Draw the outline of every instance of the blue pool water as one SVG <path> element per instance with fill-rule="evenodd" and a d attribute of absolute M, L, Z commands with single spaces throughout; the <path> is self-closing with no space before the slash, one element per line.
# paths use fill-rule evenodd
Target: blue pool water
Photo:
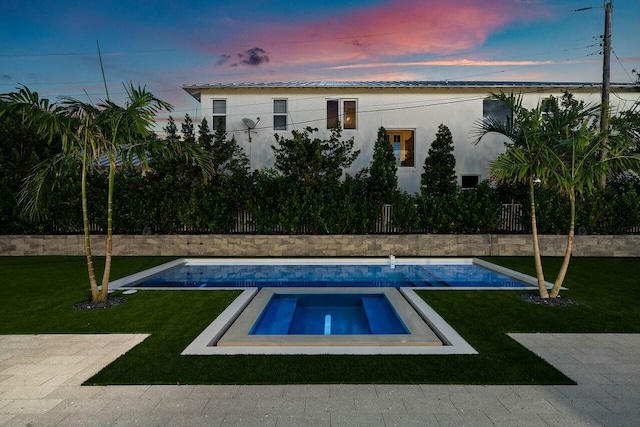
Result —
<path fill-rule="evenodd" d="M 242 265 L 182 264 L 147 279 L 129 284 L 124 287 L 149 288 L 216 288 L 273 287 L 439 287 L 462 288 L 519 288 L 529 286 L 509 276 L 489 270 L 474 264 L 440 264 L 396 265 L 394 269 L 387 265 L 278 265 L 272 264 L 258 265 L 252 264 Z"/>
<path fill-rule="evenodd" d="M 275 293 L 267 304 L 251 330 L 249 335 L 345 335 L 392 334 L 409 334 L 408 330 L 395 311 L 384 294 L 286 294 Z"/>

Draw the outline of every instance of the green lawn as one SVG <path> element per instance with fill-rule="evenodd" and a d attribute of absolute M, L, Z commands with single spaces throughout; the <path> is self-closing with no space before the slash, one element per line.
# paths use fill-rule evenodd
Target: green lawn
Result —
<path fill-rule="evenodd" d="M 573 259 L 566 282 L 569 289 L 562 294 L 584 303 L 578 307 L 547 307 L 525 303 L 517 297 L 518 291 L 488 291 L 420 292 L 421 296 L 481 354 L 453 356 L 179 356 L 183 349 L 238 295 L 240 291 L 142 291 L 130 296 L 126 304 L 102 310 L 76 311 L 72 306 L 88 297 L 85 259 L 81 257 L 0 257 L 0 334 L 65 333 L 151 333 L 149 338 L 89 380 L 87 384 L 193 384 L 378 383 L 535 384 L 572 384 L 571 380 L 508 337 L 506 332 L 640 332 L 640 263 L 638 259 Z M 113 279 L 168 261 L 167 257 L 114 258 Z M 533 264 L 530 258 L 490 258 L 491 261 L 529 274 L 533 274 Z M 560 265 L 560 259 L 544 259 L 549 281 Z"/>

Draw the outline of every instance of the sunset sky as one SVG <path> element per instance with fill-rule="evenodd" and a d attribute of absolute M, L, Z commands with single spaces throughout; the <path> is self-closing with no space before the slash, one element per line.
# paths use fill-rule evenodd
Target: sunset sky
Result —
<path fill-rule="evenodd" d="M 49 98 L 65 95 L 96 101 L 105 98 L 96 46 L 99 42 L 110 92 L 114 98 L 123 93 L 121 82 L 130 81 L 147 86 L 154 94 L 176 106 L 174 116 L 197 115 L 195 102 L 182 90 L 180 85 L 198 83 L 283 81 L 442 80 L 598 82 L 602 79 L 601 37 L 604 25 L 603 0 L 321 0 L 302 1 L 264 0 L 243 1 L 193 0 L 186 2 L 161 0 L 76 2 L 3 0 L 0 7 L 0 93 L 8 92 L 23 84 Z M 615 0 L 613 14 L 612 82 L 633 82 L 632 69 L 640 69 L 640 13 L 638 0 Z M 573 10 L 590 7 L 594 8 L 577 12 Z"/>

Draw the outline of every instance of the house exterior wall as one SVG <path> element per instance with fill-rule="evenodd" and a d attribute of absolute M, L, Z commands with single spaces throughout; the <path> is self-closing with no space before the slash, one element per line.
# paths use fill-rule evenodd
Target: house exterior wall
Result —
<path fill-rule="evenodd" d="M 222 87 L 202 88 L 199 93 L 203 115 L 212 124 L 212 104 L 214 99 L 226 99 L 226 120 L 228 137 L 235 137 L 250 159 L 252 170 L 274 166 L 273 146 L 275 142 L 274 134 L 290 138 L 292 129 L 302 130 L 307 127 L 319 128 L 318 137 L 327 138 L 331 132 L 327 128 L 327 99 L 352 100 L 357 101 L 357 129 L 343 129 L 343 139 L 354 138 L 354 150 L 360 150 L 360 154 L 348 172 L 353 174 L 370 165 L 378 128 L 414 130 L 415 146 L 414 167 L 398 167 L 399 188 L 411 193 L 418 192 L 424 161 L 440 124 L 446 124 L 450 129 L 453 137 L 457 176 L 460 184 L 462 175 L 478 175 L 481 180 L 487 178 L 489 162 L 504 151 L 504 138 L 494 135 L 487 136 L 477 145 L 473 144 L 476 125 L 483 117 L 483 100 L 490 93 L 502 90 L 506 92 L 523 93 L 523 103 L 528 107 L 535 107 L 541 100 L 551 95 L 561 98 L 563 88 L 528 87 L 524 88 L 470 87 L 463 86 L 447 87 L 267 87 Z M 273 100 L 287 99 L 287 130 L 273 130 L 274 119 Z M 600 88 L 596 85 L 570 90 L 577 99 L 592 104 L 600 103 Z M 251 135 L 251 143 L 243 118 L 259 121 Z M 637 100 L 638 92 L 626 94 Z M 622 109 L 630 106 L 631 102 L 621 106 L 613 106 Z"/>

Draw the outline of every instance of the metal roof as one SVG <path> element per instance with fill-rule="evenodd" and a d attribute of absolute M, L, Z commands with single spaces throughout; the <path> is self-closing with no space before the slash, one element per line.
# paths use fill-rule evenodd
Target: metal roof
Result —
<path fill-rule="evenodd" d="M 102 169 L 109 168 L 110 164 L 109 158 L 106 154 L 102 154 L 99 159 L 97 159 L 96 163 L 98 168 Z M 144 166 L 144 165 L 140 158 L 134 153 L 130 161 L 130 166 L 136 168 L 140 168 Z M 118 168 L 122 167 L 124 163 L 121 155 L 116 156 L 116 167 Z M 151 160 L 151 156 L 147 155 L 146 161 L 148 162 Z"/>
<path fill-rule="evenodd" d="M 333 88 L 337 89 L 366 88 L 376 89 L 381 88 L 485 88 L 489 89 L 504 88 L 529 88 L 533 87 L 545 89 L 561 89 L 597 88 L 601 87 L 601 83 L 593 82 L 531 82 L 509 81 L 451 81 L 445 80 L 443 81 L 316 81 L 268 82 L 224 83 L 194 84 L 186 84 L 181 87 L 198 100 L 202 91 L 208 89 L 221 89 L 258 88 L 275 89 L 312 88 Z M 620 89 L 633 89 L 635 84 L 627 83 L 612 83 L 612 87 Z"/>
<path fill-rule="evenodd" d="M 305 82 L 301 81 L 285 82 L 253 82 L 231 83 L 217 83 L 203 84 L 183 85 L 183 88 L 284 88 L 320 88 L 324 87 L 333 88 L 351 88 L 356 87 L 360 88 L 365 87 L 379 88 L 396 87 L 404 88 L 423 87 L 501 87 L 508 86 L 529 87 L 534 86 L 555 87 L 578 86 L 599 86 L 601 83 L 573 82 L 520 82 L 506 81 L 502 82 L 498 81 L 449 81 L 445 80 L 443 81 L 315 81 Z"/>

